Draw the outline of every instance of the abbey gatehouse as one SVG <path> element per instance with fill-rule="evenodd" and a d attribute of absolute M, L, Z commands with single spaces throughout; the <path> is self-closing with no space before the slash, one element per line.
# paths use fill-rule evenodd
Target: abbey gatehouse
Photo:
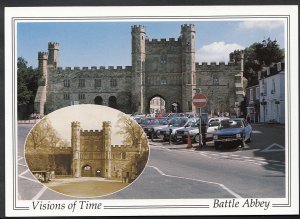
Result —
<path fill-rule="evenodd" d="M 237 113 L 238 107 L 244 96 L 243 75 L 243 51 L 231 53 L 228 65 L 223 62 L 217 63 L 195 63 L 195 43 L 196 33 L 194 24 L 183 24 L 181 28 L 181 32 L 179 38 L 159 39 L 151 39 L 147 37 L 145 26 L 131 26 L 132 46 L 131 56 L 132 60 L 131 66 L 114 66 L 69 67 L 63 68 L 59 67 L 59 43 L 48 43 L 48 52 L 38 52 L 39 68 L 45 78 L 39 87 L 35 100 L 35 112 L 43 115 L 63 107 L 76 104 L 98 104 L 113 107 L 126 113 L 141 112 L 145 113 L 149 112 L 151 98 L 160 97 L 164 99 L 166 110 L 171 112 L 174 103 L 178 104 L 178 111 L 190 112 L 196 110 L 191 102 L 197 88 L 201 88 L 201 91 L 208 97 L 208 103 L 203 111 L 211 113 L 222 112 Z"/>
<path fill-rule="evenodd" d="M 111 123 L 107 121 L 102 122 L 102 130 L 83 130 L 79 121 L 75 121 L 70 124 L 71 132 L 71 146 L 57 147 L 52 147 L 49 145 L 44 144 L 40 147 L 34 147 L 32 141 L 27 141 L 26 146 L 26 160 L 31 171 L 39 171 L 43 170 L 54 171 L 55 175 L 66 175 L 78 178 L 79 177 L 100 177 L 120 180 L 125 178 L 127 181 L 134 180 L 143 170 L 148 159 L 149 151 L 147 141 L 140 140 L 137 144 L 125 145 L 111 145 Z"/>

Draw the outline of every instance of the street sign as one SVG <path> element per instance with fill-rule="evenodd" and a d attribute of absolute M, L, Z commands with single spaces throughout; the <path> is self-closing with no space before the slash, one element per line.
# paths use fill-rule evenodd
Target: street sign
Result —
<path fill-rule="evenodd" d="M 207 100 L 206 96 L 204 94 L 200 93 L 196 93 L 195 96 L 194 96 L 192 101 L 194 106 L 196 106 L 198 108 L 202 108 L 206 106 Z"/>

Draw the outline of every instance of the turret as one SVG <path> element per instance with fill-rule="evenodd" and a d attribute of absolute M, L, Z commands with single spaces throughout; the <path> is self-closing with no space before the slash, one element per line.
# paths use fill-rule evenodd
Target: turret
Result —
<path fill-rule="evenodd" d="M 48 52 L 38 52 L 38 68 L 40 72 L 41 72 L 43 76 L 43 81 L 44 79 L 45 83 L 44 85 L 47 85 L 47 70 L 48 64 L 47 66 L 48 60 Z"/>
<path fill-rule="evenodd" d="M 132 104 L 132 109 L 133 111 L 144 112 L 145 110 L 145 92 L 144 88 L 145 80 L 145 44 L 146 38 L 145 27 L 141 25 L 137 26 L 138 25 L 135 25 L 131 27 L 132 43 L 132 69 L 133 74 L 132 97 L 133 99 Z"/>
<path fill-rule="evenodd" d="M 192 103 L 192 98 L 194 94 L 194 90 L 196 87 L 196 80 L 195 57 L 195 28 L 194 24 L 183 24 L 185 25 L 181 25 L 181 31 L 182 53 L 182 79 L 183 77 L 182 86 L 182 100 L 187 100 L 182 103 L 182 110 L 185 111 L 194 111 L 195 113 L 195 108 Z"/>
<path fill-rule="evenodd" d="M 48 61 L 48 65 L 50 65 L 54 67 L 55 68 L 57 68 L 58 64 L 58 55 L 59 47 L 59 43 L 53 42 L 49 42 L 48 45 L 48 55 L 49 53 Z"/>
<path fill-rule="evenodd" d="M 81 177 L 81 173 L 80 158 L 80 123 L 76 121 L 71 123 L 71 145 L 73 149 L 73 159 L 72 168 L 73 176 L 76 177 Z"/>
<path fill-rule="evenodd" d="M 105 121 L 104 123 L 103 121 L 103 142 L 105 150 L 105 154 L 104 167 L 105 171 L 104 173 L 104 177 L 109 178 L 111 177 L 111 124 L 109 121 Z"/>

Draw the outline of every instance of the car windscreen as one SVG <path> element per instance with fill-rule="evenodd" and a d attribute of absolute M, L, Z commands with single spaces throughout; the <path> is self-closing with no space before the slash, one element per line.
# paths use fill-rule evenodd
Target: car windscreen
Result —
<path fill-rule="evenodd" d="M 219 129 L 234 128 L 241 128 L 243 127 L 242 122 L 243 121 L 237 120 L 224 120 L 220 122 L 220 124 Z"/>
<path fill-rule="evenodd" d="M 169 124 L 170 124 L 175 127 L 181 127 L 185 125 L 188 119 L 186 118 L 175 118 L 171 120 Z"/>

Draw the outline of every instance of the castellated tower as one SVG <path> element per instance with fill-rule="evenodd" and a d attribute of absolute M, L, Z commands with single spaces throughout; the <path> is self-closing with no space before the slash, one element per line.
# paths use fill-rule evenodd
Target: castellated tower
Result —
<path fill-rule="evenodd" d="M 105 151 L 104 169 L 105 169 L 104 177 L 109 178 L 111 178 L 111 158 L 112 160 L 111 153 L 111 123 L 107 121 L 103 122 L 103 143 L 105 150 Z"/>
<path fill-rule="evenodd" d="M 183 24 L 185 25 L 181 25 L 181 29 L 182 51 L 182 109 L 184 112 L 195 111 L 195 108 L 192 103 L 192 99 L 194 95 L 194 90 L 196 87 L 196 78 L 195 55 L 195 28 L 194 24 Z"/>
<path fill-rule="evenodd" d="M 53 42 L 49 42 L 48 45 L 48 55 L 49 53 L 48 61 L 48 65 L 50 65 L 54 67 L 55 68 L 57 68 L 58 64 L 58 55 L 59 47 L 59 43 Z"/>
<path fill-rule="evenodd" d="M 72 168 L 72 172 L 74 177 L 81 177 L 81 173 L 80 154 L 80 123 L 76 121 L 71 123 L 71 145 L 73 149 L 73 157 Z"/>
<path fill-rule="evenodd" d="M 145 47 L 146 35 L 144 26 L 138 25 L 140 26 L 135 25 L 131 27 L 132 43 L 132 98 L 132 110 L 135 112 L 145 112 L 145 66 L 144 68 L 145 62 Z"/>
<path fill-rule="evenodd" d="M 42 117 L 44 114 L 44 108 L 46 100 L 47 90 L 46 85 L 47 87 L 48 79 L 48 53 L 46 52 L 38 52 L 38 68 L 39 70 L 42 74 L 42 80 L 39 84 L 39 85 L 34 102 L 34 112 L 40 114 Z"/>

